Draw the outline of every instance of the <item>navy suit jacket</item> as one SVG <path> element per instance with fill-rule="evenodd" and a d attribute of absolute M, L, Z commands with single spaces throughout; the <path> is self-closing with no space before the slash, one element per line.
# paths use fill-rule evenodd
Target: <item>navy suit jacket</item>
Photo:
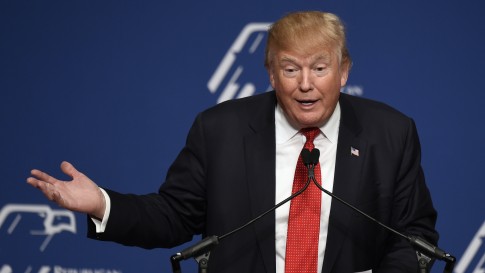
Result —
<path fill-rule="evenodd" d="M 277 101 L 274 91 L 242 99 L 225 102 L 209 109 L 198 115 L 188 135 L 186 144 L 170 168 L 165 181 L 157 193 L 142 195 L 121 194 L 107 189 L 113 204 L 105 233 L 96 234 L 93 225 L 89 222 L 88 237 L 147 248 L 172 247 L 191 240 L 194 234 L 213 235 L 222 235 L 242 225 L 275 205 L 275 128 L 274 111 Z M 341 116 L 333 193 L 380 221 L 403 233 L 418 235 L 433 243 L 437 243 L 438 236 L 434 228 L 436 216 L 420 163 L 420 146 L 414 122 L 409 118 L 388 106 L 371 100 L 340 94 Z M 331 206 L 328 237 L 322 273 L 360 272 L 371 269 L 375 272 L 417 272 L 418 268 L 416 254 L 406 241 L 399 238 L 352 211 L 334 199 Z M 209 272 L 252 273 L 275 273 L 275 216 L 273 212 L 246 228 L 220 241 L 219 245 L 210 252 Z M 359 156 L 351 155 L 351 147 L 359 150 Z"/>

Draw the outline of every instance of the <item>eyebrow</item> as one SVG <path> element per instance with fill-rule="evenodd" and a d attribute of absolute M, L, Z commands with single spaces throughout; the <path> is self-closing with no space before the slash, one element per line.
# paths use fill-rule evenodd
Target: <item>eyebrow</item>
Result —
<path fill-rule="evenodd" d="M 313 63 L 322 60 L 326 63 L 330 63 L 331 60 L 330 55 L 331 54 L 325 53 L 324 53 L 312 58 L 311 62 Z M 288 56 L 283 56 L 280 60 L 281 62 L 285 62 L 286 61 L 294 63 L 298 63 L 298 62 L 295 58 Z"/>
<path fill-rule="evenodd" d="M 296 63 L 297 62 L 295 58 L 290 57 L 286 56 L 284 56 L 279 60 L 283 62 L 285 61 L 292 62 Z"/>

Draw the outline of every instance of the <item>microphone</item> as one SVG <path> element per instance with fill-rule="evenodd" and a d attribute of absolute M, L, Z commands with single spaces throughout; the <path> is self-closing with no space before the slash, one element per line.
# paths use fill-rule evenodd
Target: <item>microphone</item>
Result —
<path fill-rule="evenodd" d="M 318 149 L 314 149 L 310 152 L 308 149 L 304 148 L 301 153 L 303 164 L 307 167 L 308 171 L 308 179 L 310 180 L 314 180 L 314 168 L 319 161 L 320 152 Z"/>
<path fill-rule="evenodd" d="M 302 156 L 305 155 L 304 164 L 307 168 L 309 177 L 320 190 L 356 212 L 379 225 L 389 231 L 407 240 L 415 250 L 432 257 L 446 262 L 445 273 L 451 273 L 453 269 L 456 258 L 423 239 L 418 236 L 412 235 L 405 235 L 384 224 L 337 196 L 323 188 L 314 177 L 314 167 L 319 161 L 320 152 L 316 147 L 310 152 L 305 148 L 302 152 Z"/>
<path fill-rule="evenodd" d="M 173 273 L 181 273 L 180 262 L 181 260 L 185 260 L 191 258 L 195 258 L 199 264 L 199 273 L 206 272 L 206 270 L 208 265 L 208 261 L 209 255 L 205 253 L 207 253 L 219 243 L 219 237 L 215 236 L 209 236 L 205 238 L 201 241 L 192 246 L 191 246 L 176 254 L 171 256 L 170 259 L 171 264 Z"/>
<path fill-rule="evenodd" d="M 308 188 L 312 180 L 310 176 L 309 176 L 305 185 L 298 191 L 294 193 L 268 210 L 259 215 L 245 224 L 223 235 L 219 236 L 214 235 L 206 237 L 201 241 L 187 248 L 182 251 L 171 256 L 170 259 L 173 273 L 181 273 L 180 261 L 195 257 L 199 264 L 199 273 L 206 272 L 209 255 L 208 252 L 214 248 L 219 242 L 221 240 L 245 228 L 276 209 L 288 202 L 302 193 Z M 302 158 L 305 166 L 312 165 L 312 174 L 313 172 L 313 167 L 318 163 L 319 155 L 318 148 L 316 152 L 311 152 L 307 149 L 303 149 L 300 155 Z"/>

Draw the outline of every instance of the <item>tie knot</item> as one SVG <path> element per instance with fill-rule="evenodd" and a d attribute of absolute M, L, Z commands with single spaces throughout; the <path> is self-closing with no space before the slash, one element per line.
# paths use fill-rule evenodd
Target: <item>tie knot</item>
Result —
<path fill-rule="evenodd" d="M 312 149 L 314 148 L 313 142 L 316 137 L 320 133 L 320 129 L 316 127 L 313 127 L 309 128 L 305 128 L 300 130 L 300 134 L 301 133 L 306 136 L 305 148 Z"/>

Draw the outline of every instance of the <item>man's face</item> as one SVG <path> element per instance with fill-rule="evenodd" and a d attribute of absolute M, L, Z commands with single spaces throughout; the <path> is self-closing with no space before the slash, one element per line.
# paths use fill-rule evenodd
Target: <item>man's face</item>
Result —
<path fill-rule="evenodd" d="M 278 50 L 274 52 L 273 59 L 269 68 L 270 81 L 273 87 L 276 91 L 278 102 L 284 111 L 286 117 L 293 126 L 298 129 L 309 127 L 320 127 L 329 119 L 335 108 L 339 98 L 341 87 L 345 85 L 348 75 L 349 65 L 339 65 L 338 56 L 329 50 L 319 50 L 309 54 L 303 55 L 290 50 Z"/>

